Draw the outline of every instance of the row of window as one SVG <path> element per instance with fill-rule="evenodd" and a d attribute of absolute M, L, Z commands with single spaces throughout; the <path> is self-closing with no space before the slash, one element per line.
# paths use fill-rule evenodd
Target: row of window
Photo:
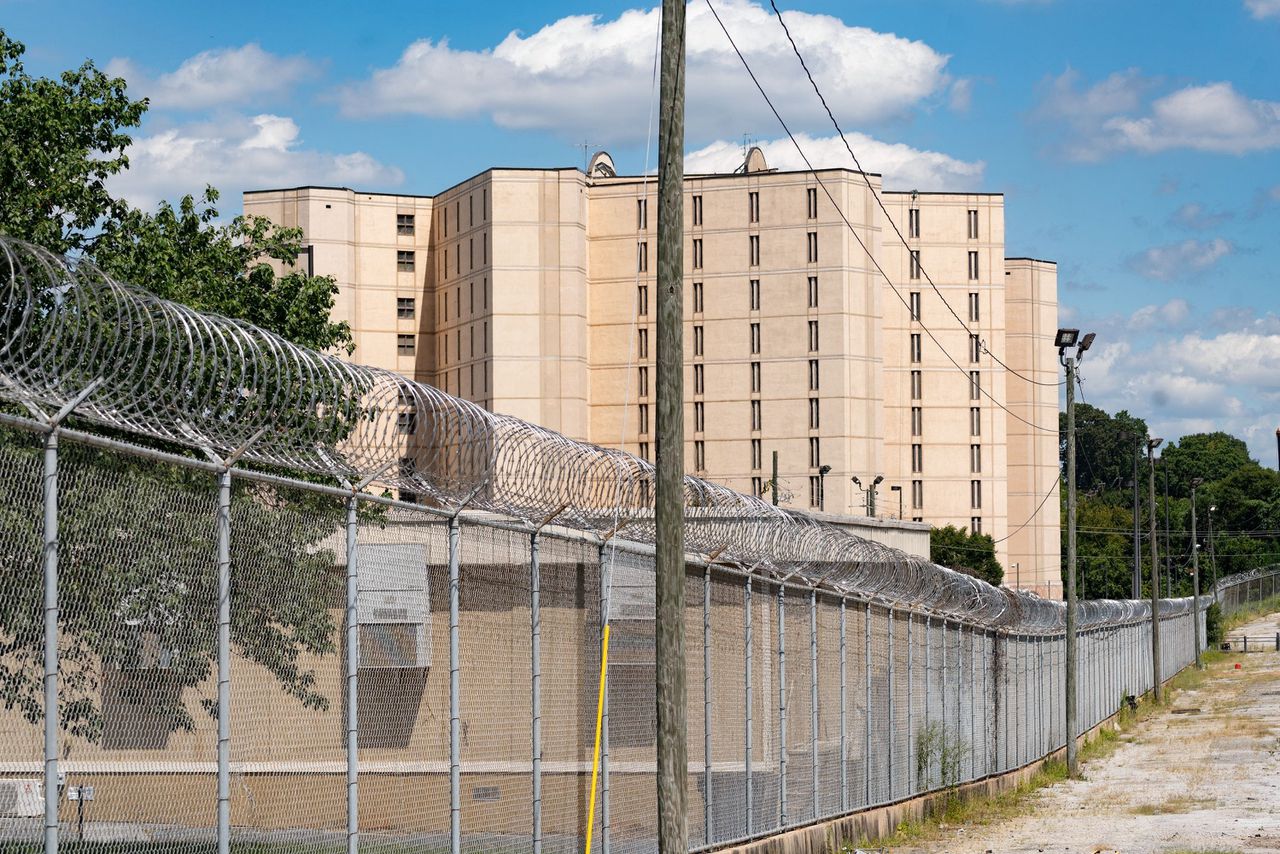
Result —
<path fill-rule="evenodd" d="M 910 291 L 908 303 L 910 319 L 915 322 L 920 322 L 922 317 L 921 304 L 921 293 L 917 291 Z M 968 312 L 969 322 L 976 323 L 980 321 L 980 294 L 971 291 L 968 295 Z"/>
<path fill-rule="evenodd" d="M 912 443 L 911 448 L 911 472 L 916 473 L 924 473 L 924 445 L 919 443 Z M 980 444 L 970 444 L 970 457 L 971 473 L 978 474 L 982 472 L 982 453 Z"/>
<path fill-rule="evenodd" d="M 440 343 L 440 364 L 444 366 L 449 364 L 449 341 L 450 337 L 446 331 L 438 336 Z M 481 323 L 479 355 L 484 355 L 488 353 L 489 336 L 489 325 L 487 320 Z M 475 358 L 477 354 L 477 328 L 475 324 L 468 325 L 469 354 L 467 358 Z M 461 354 L 462 334 L 462 328 L 458 327 L 454 332 L 454 362 L 460 362 L 464 360 Z M 410 339 L 410 346 L 414 336 L 399 335 L 399 339 L 403 345 L 405 339 Z M 402 348 L 399 355 L 413 355 L 413 350 L 411 345 L 407 352 Z"/>
<path fill-rule="evenodd" d="M 908 236 L 912 238 L 919 238 L 921 234 L 921 211 L 917 208 L 910 208 L 908 212 Z M 978 224 L 978 211 L 974 209 L 967 209 L 968 239 L 977 240 L 979 235 Z"/>
<path fill-rule="evenodd" d="M 913 437 L 923 436 L 923 408 L 919 406 L 912 406 L 911 411 L 911 433 Z M 970 436 L 981 436 L 981 407 L 970 407 Z"/>
<path fill-rule="evenodd" d="M 912 400 L 923 400 L 923 376 L 921 370 L 911 370 L 910 375 L 910 391 Z M 969 371 L 970 400 L 980 400 L 981 394 L 981 375 L 979 371 Z"/>
<path fill-rule="evenodd" d="M 693 269 L 704 269 L 703 238 L 692 238 L 691 264 Z M 760 266 L 760 239 L 758 235 L 748 235 L 749 266 Z M 818 263 L 818 232 L 807 232 L 807 263 Z M 648 258 L 647 241 L 639 241 L 637 247 L 637 272 L 644 273 L 648 271 Z M 914 263 L 918 268 L 918 253 L 914 253 Z M 911 278 L 920 278 L 917 274 Z"/>
<path fill-rule="evenodd" d="M 922 362 L 922 333 L 910 333 L 910 363 L 918 364 Z M 978 363 L 984 348 L 982 341 L 979 335 L 971 333 L 969 337 L 969 359 L 971 363 Z"/>
<path fill-rule="evenodd" d="M 442 230 L 441 237 L 448 237 L 450 230 L 449 206 L 445 204 L 440 207 L 441 215 L 438 219 L 441 225 Z M 474 227 L 476 219 L 476 206 L 474 192 L 468 196 L 468 227 Z M 454 206 L 453 229 L 455 233 L 461 230 L 461 199 L 457 199 Z M 480 208 L 481 223 L 488 219 L 488 203 L 487 188 L 482 188 L 482 194 Z"/>
<path fill-rule="evenodd" d="M 760 204 L 758 191 L 748 191 L 748 218 L 750 223 L 760 223 Z M 648 210 L 647 199 L 637 199 L 637 230 L 643 231 L 648 229 Z M 703 195 L 693 195 L 692 200 L 692 214 L 694 226 L 703 226 Z M 807 218 L 812 219 L 817 219 L 817 188 L 807 188 Z"/>
<path fill-rule="evenodd" d="M 702 282 L 696 280 L 692 285 L 693 314 L 705 313 L 705 290 Z M 759 279 L 750 279 L 748 287 L 749 297 L 749 311 L 756 312 L 761 310 L 761 287 Z M 808 276 L 807 302 L 808 308 L 817 308 L 819 303 L 818 276 Z M 639 316 L 648 316 L 648 286 L 642 284 L 637 287 L 637 312 Z M 640 256 L 643 273 L 647 268 L 647 252 L 642 252 Z"/>
<path fill-rule="evenodd" d="M 448 289 L 442 289 L 440 309 L 442 322 L 447 323 L 450 318 L 450 306 L 449 293 Z M 461 287 L 457 286 L 454 290 L 453 310 L 452 315 L 456 320 L 462 320 L 462 312 Z M 482 279 L 480 291 L 481 311 L 487 311 L 489 307 L 489 292 L 487 277 Z M 475 282 L 471 281 L 468 288 L 469 296 L 468 310 L 471 315 L 476 314 L 476 293 Z"/>
<path fill-rule="evenodd" d="M 920 280 L 922 276 L 921 250 L 910 250 L 909 278 L 914 281 Z M 975 281 L 980 278 L 979 252 L 975 251 L 968 251 L 968 280 Z"/>

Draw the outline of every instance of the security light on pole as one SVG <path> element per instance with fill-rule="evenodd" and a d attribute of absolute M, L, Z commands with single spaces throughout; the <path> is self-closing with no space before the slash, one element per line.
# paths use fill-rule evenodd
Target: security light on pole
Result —
<path fill-rule="evenodd" d="M 893 492 L 897 492 L 899 500 L 899 520 L 903 519 L 903 491 L 901 485 L 892 485 L 889 489 Z"/>
<path fill-rule="evenodd" d="M 825 511 L 825 476 L 831 472 L 832 468 L 830 465 L 822 465 L 819 469 L 819 507 L 820 511 Z"/>

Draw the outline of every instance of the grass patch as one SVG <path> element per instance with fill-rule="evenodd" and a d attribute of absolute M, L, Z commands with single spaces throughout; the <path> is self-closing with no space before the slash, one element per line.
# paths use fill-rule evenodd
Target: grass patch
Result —
<path fill-rule="evenodd" d="M 1132 809 L 1133 814 L 1150 816 L 1154 815 L 1185 814 L 1204 807 L 1212 806 L 1215 802 L 1204 799 L 1194 798 L 1184 795 L 1178 795 L 1170 797 L 1159 803 L 1143 804 Z"/>
<path fill-rule="evenodd" d="M 1249 604 L 1234 612 L 1223 620 L 1223 633 L 1228 633 L 1253 620 L 1280 611 L 1280 594 L 1267 599 Z"/>

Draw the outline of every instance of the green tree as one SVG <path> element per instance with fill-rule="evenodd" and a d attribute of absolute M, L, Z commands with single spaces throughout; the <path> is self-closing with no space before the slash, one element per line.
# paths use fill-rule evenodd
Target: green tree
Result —
<path fill-rule="evenodd" d="M 1138 447 L 1148 434 L 1147 422 L 1122 411 L 1113 416 L 1101 409 L 1088 404 L 1076 403 L 1077 469 L 1077 488 L 1082 492 L 1098 493 L 1119 490 L 1132 481 L 1134 460 L 1138 452 Z M 1065 471 L 1065 413 L 1060 413 L 1060 461 Z"/>
<path fill-rule="evenodd" d="M 932 528 L 930 532 L 930 558 L 932 562 L 976 577 L 993 585 L 1000 585 L 1005 572 L 996 557 L 994 539 L 989 535 L 970 532 L 963 528 L 949 525 L 941 528 Z"/>
<path fill-rule="evenodd" d="M 192 307 L 248 321 L 307 348 L 351 351 L 351 330 L 331 319 L 336 283 L 295 268 L 302 233 L 247 216 L 219 225 L 213 187 L 147 214 L 111 194 L 108 180 L 128 168 L 129 129 L 137 127 L 148 104 L 128 98 L 124 81 L 104 74 L 89 61 L 54 78 L 31 77 L 22 66 L 24 47 L 0 30 L 0 232 L 64 253 L 90 258 L 111 275 Z M 93 740 L 102 737 L 104 679 L 136 662 L 140 637 L 166 653 L 164 682 L 176 690 L 145 697 L 170 730 L 194 726 L 182 693 L 208 680 L 216 654 L 216 586 L 212 480 L 204 473 L 63 443 L 61 452 L 62 610 L 64 681 L 58 716 L 64 729 Z M 236 482 L 233 498 L 232 640 L 238 654 L 272 672 L 285 692 L 310 708 L 327 705 L 305 660 L 335 652 L 336 625 L 331 610 L 341 585 L 330 543 L 343 518 L 332 500 L 297 491 Z M 38 471 L 40 451 L 29 435 L 7 430 L 0 437 L 0 579 L 0 703 L 37 721 L 43 712 L 40 700 L 42 633 Z M 192 383 L 218 375 L 223 366 L 194 364 Z M 52 310 L 32 322 L 78 322 Z M 281 413 L 293 419 L 320 418 L 316 413 Z"/>
<path fill-rule="evenodd" d="M 1171 497 L 1186 498 L 1190 496 L 1191 482 L 1193 478 L 1201 478 L 1207 482 L 1222 480 L 1237 470 L 1258 465 L 1249 455 L 1247 446 L 1244 441 L 1224 432 L 1191 434 L 1183 437 L 1177 442 L 1167 446 L 1161 453 L 1162 464 L 1168 467 L 1169 489 Z"/>

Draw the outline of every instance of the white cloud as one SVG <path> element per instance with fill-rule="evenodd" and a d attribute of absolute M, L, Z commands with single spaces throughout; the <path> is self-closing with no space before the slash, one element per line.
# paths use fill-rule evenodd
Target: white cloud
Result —
<path fill-rule="evenodd" d="M 648 125 L 659 10 L 632 9 L 609 21 L 594 15 L 568 16 L 527 35 L 513 31 L 500 44 L 485 50 L 456 50 L 446 41 L 419 40 L 410 45 L 393 66 L 375 71 L 369 79 L 340 91 L 339 100 L 346 115 L 414 114 L 450 118 L 487 117 L 502 127 L 547 130 L 576 139 L 584 135 L 603 144 L 642 140 Z M 916 104 L 944 93 L 951 80 L 945 71 L 948 58 L 924 43 L 849 25 L 832 16 L 789 11 L 785 20 L 837 117 L 850 124 L 874 122 L 902 115 Z M 696 143 L 739 131 L 771 131 L 777 125 L 705 5 L 690 4 L 687 19 L 687 139 Z M 723 0 L 717 10 L 774 101 L 796 128 L 825 127 L 828 121 L 776 19 L 761 5 L 750 0 Z"/>
<path fill-rule="evenodd" d="M 1162 281 L 1169 281 L 1204 271 L 1234 252 L 1234 246 L 1223 237 L 1205 241 L 1190 239 L 1174 244 L 1152 247 L 1128 259 L 1129 267 L 1144 277 Z"/>
<path fill-rule="evenodd" d="M 1240 155 L 1249 152 L 1280 147 L 1280 102 L 1249 99 L 1238 93 L 1230 83 L 1221 82 L 1202 86 L 1191 86 L 1156 100 L 1152 105 L 1149 115 L 1140 118 L 1116 117 L 1104 122 L 1104 129 L 1113 135 L 1113 142 L 1117 147 L 1130 148 L 1147 153 L 1179 148 Z"/>
<path fill-rule="evenodd" d="M 894 189 L 969 189 L 981 183 L 986 163 L 962 161 L 941 153 L 916 149 L 903 144 L 883 142 L 859 133 L 848 133 L 846 137 L 865 170 L 883 174 L 885 186 Z M 685 173 L 731 172 L 742 164 L 742 145 L 739 141 L 720 140 L 687 154 L 685 164 Z M 797 141 L 815 168 L 856 168 L 839 136 L 816 138 L 796 133 Z M 771 168 L 786 170 L 805 170 L 807 166 L 789 139 L 782 139 L 757 142 Z"/>
<path fill-rule="evenodd" d="M 956 112 L 967 112 L 972 105 L 973 89 L 973 80 L 969 78 L 959 78 L 954 81 L 951 87 L 949 98 L 949 107 Z"/>
<path fill-rule="evenodd" d="M 182 125 L 137 138 L 129 148 L 130 168 L 112 180 L 112 190 L 126 197 L 133 205 L 149 209 L 162 199 L 174 199 L 186 193 L 199 193 L 207 182 L 218 188 L 227 197 L 248 189 L 320 184 L 381 188 L 398 186 L 404 178 L 400 170 L 383 164 L 363 152 L 332 154 L 298 148 L 300 130 L 292 118 L 268 114 L 249 117 L 234 116 L 217 123 L 208 122 Z"/>
<path fill-rule="evenodd" d="M 219 105 L 240 105 L 286 94 L 296 83 L 315 73 L 315 65 L 301 56 L 284 57 L 265 51 L 257 44 L 251 43 L 242 47 L 207 50 L 190 57 L 175 70 L 152 77 L 129 58 L 114 58 L 106 64 L 106 73 L 127 79 L 131 91 L 147 96 L 155 108 L 198 110 Z"/>
<path fill-rule="evenodd" d="M 1150 305 L 1142 307 L 1131 314 L 1128 320 L 1128 327 L 1133 331 L 1142 331 L 1154 329 L 1166 330 L 1170 328 L 1179 326 L 1185 322 L 1190 315 L 1190 307 L 1186 300 L 1179 298 L 1175 298 L 1162 305 Z"/>
<path fill-rule="evenodd" d="M 1233 218 L 1233 214 L 1229 211 L 1223 211 L 1211 212 L 1199 203 L 1190 202 L 1181 206 L 1172 214 L 1170 221 L 1174 224 L 1197 230 L 1207 230 Z"/>
<path fill-rule="evenodd" d="M 1269 17 L 1280 16 L 1280 0 L 1245 0 L 1245 5 L 1254 19 L 1263 19 Z"/>

